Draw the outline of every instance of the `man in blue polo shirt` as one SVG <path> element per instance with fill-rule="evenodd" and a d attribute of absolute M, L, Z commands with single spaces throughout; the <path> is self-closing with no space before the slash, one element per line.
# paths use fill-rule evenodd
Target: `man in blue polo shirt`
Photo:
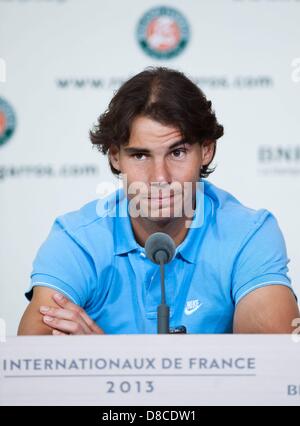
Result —
<path fill-rule="evenodd" d="M 19 334 L 104 334 L 157 333 L 157 310 L 161 297 L 159 267 L 145 257 L 144 243 L 150 235 L 158 231 L 170 234 L 176 245 L 175 257 L 166 267 L 166 300 L 170 308 L 170 327 L 184 325 L 189 333 L 284 333 L 292 331 L 292 320 L 300 315 L 288 275 L 288 261 L 284 240 L 275 218 L 271 213 L 263 209 L 256 211 L 244 206 L 229 193 L 218 188 L 206 179 L 212 171 L 209 167 L 214 157 L 217 139 L 223 135 L 223 128 L 217 121 L 215 115 L 201 90 L 181 73 L 163 68 L 153 68 L 145 71 L 132 78 L 121 87 L 110 103 L 108 110 L 100 116 L 98 125 L 90 134 L 92 143 L 103 153 L 108 155 L 112 172 L 125 178 L 124 187 L 103 200 L 90 202 L 79 210 L 61 216 L 56 219 L 48 237 L 39 250 L 34 261 L 30 287 L 25 295 L 31 301 L 20 322 Z"/>

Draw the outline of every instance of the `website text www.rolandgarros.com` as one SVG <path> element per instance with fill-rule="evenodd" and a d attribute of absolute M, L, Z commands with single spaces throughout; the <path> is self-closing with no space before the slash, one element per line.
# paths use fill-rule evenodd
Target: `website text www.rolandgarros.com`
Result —
<path fill-rule="evenodd" d="M 97 176 L 99 173 L 99 169 L 98 165 L 94 164 L 67 164 L 63 165 L 43 164 L 38 164 L 34 165 L 11 165 L 0 166 L 0 182 L 9 179 L 23 178 L 62 177 L 72 177 Z"/>

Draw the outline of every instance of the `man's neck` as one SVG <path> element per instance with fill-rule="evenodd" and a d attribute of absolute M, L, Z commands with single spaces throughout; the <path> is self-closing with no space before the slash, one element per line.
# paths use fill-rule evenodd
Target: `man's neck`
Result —
<path fill-rule="evenodd" d="M 144 247 L 146 241 L 149 236 L 156 232 L 163 232 L 169 235 L 174 241 L 177 246 L 184 240 L 186 236 L 189 229 L 186 225 L 191 222 L 189 218 L 183 217 L 178 217 L 170 219 L 159 221 L 152 221 L 147 218 L 140 218 L 142 217 L 134 218 L 130 217 L 131 222 L 136 241 L 142 246 Z"/>

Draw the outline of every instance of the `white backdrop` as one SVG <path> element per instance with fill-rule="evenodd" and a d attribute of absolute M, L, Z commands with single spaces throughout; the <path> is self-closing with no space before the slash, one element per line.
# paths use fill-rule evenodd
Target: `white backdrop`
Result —
<path fill-rule="evenodd" d="M 115 180 L 110 174 L 106 159 L 91 146 L 87 133 L 99 114 L 104 111 L 113 93 L 125 79 L 151 65 L 162 65 L 181 70 L 195 80 L 212 101 L 218 118 L 225 128 L 225 135 L 219 141 L 216 159 L 217 168 L 210 180 L 230 192 L 246 205 L 255 208 L 267 208 L 275 214 L 284 233 L 290 259 L 290 274 L 296 291 L 300 297 L 300 254 L 299 250 L 300 182 L 300 47 L 300 0 L 165 0 L 161 3 L 150 0 L 0 0 L 0 58 L 2 74 L 0 78 L 0 231 L 1 238 L 0 269 L 0 317 L 6 320 L 8 334 L 15 334 L 20 317 L 27 303 L 23 294 L 29 284 L 32 262 L 37 250 L 46 237 L 56 216 L 78 208 L 90 200 L 97 198 L 96 189 L 98 183 L 108 179 Z M 159 59 L 149 56 L 139 45 L 136 33 L 138 22 L 151 8 L 160 6 L 173 7 L 187 19 L 190 35 L 186 48 L 173 58 Z M 15 113 L 14 133 L 8 138 L 1 138 L 5 124 L 1 123 L 1 100 L 6 106 L 6 117 L 8 105 Z"/>

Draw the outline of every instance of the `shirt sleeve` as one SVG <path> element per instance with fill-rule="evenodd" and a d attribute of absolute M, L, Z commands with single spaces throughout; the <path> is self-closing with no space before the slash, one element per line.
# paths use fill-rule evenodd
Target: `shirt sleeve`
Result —
<path fill-rule="evenodd" d="M 83 307 L 87 302 L 91 296 L 92 286 L 95 281 L 95 274 L 92 259 L 84 248 L 75 237 L 70 235 L 63 227 L 57 219 L 53 225 L 47 238 L 38 251 L 33 263 L 33 269 L 31 275 L 31 283 L 28 289 L 25 293 L 26 299 L 31 300 L 34 286 L 43 286 L 52 288 L 63 294 L 73 302 Z"/>
<path fill-rule="evenodd" d="M 288 276 L 288 264 L 290 260 L 287 256 L 285 241 L 276 219 L 270 212 L 266 211 L 261 221 L 243 243 L 235 261 L 232 276 L 232 296 L 236 305 L 244 296 L 256 289 L 264 286 L 277 284 L 286 286 L 292 289 L 290 278 Z"/>

